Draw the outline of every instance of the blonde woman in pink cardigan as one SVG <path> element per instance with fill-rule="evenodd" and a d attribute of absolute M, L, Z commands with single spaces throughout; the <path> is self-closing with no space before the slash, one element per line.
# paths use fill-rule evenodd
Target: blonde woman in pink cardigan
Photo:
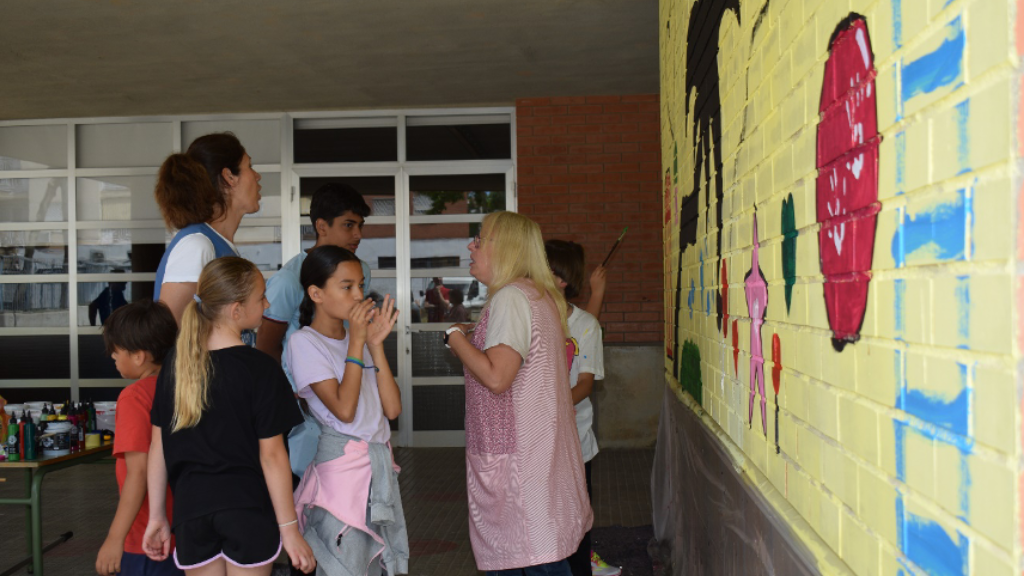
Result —
<path fill-rule="evenodd" d="M 585 533 L 591 528 L 593 517 L 586 487 L 579 437 L 576 431 L 566 357 L 567 330 L 564 299 L 548 267 L 539 226 L 526 217 L 507 211 L 487 215 L 480 234 L 469 245 L 471 256 L 470 274 L 488 287 L 489 298 L 476 325 L 455 323 L 445 334 L 446 343 L 464 364 L 466 383 L 467 488 L 469 501 L 471 542 L 478 568 L 491 576 L 572 576 L 565 559 L 576 550 Z"/>

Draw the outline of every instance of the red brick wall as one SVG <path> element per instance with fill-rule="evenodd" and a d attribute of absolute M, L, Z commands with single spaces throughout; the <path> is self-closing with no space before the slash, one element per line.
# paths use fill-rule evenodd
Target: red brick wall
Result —
<path fill-rule="evenodd" d="M 626 238 L 608 267 L 608 289 L 601 317 L 606 342 L 651 343 L 663 341 L 662 308 L 663 273 L 662 264 L 660 163 L 659 98 L 657 94 L 644 95 L 532 98 L 517 99 L 518 175 L 518 210 L 539 222 L 546 237 L 577 241 L 585 247 L 587 258 L 587 276 L 601 262 L 624 227 L 630 227 Z M 577 303 L 584 305 L 589 297 L 589 285 Z"/>

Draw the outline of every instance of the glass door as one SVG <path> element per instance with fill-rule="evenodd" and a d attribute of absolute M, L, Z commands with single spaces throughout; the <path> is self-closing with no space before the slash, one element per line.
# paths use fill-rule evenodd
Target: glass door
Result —
<path fill-rule="evenodd" d="M 309 218 L 310 201 L 316 190 L 327 183 L 341 183 L 348 184 L 361 193 L 371 210 L 362 231 L 362 237 L 356 255 L 370 266 L 370 278 L 363 294 L 379 302 L 388 294 L 397 299 L 399 294 L 397 266 L 398 258 L 396 203 L 398 196 L 396 192 L 400 179 L 395 170 L 363 171 L 350 175 L 300 175 L 311 171 L 300 170 L 297 183 L 300 225 L 299 230 L 299 249 L 306 252 L 316 244 L 316 234 Z M 384 342 L 385 353 L 400 386 L 403 378 L 403 369 L 398 352 L 402 347 L 402 332 L 400 322 Z M 400 419 L 391 422 L 393 433 L 400 431 Z M 399 307 L 403 315 L 407 312 L 407 307 Z"/>
<path fill-rule="evenodd" d="M 488 212 L 511 209 L 512 169 L 497 171 L 494 166 L 481 166 L 457 173 L 450 167 L 428 167 L 410 168 L 405 180 L 409 191 L 408 226 L 408 260 L 410 293 L 407 301 L 412 307 L 412 313 L 406 316 L 405 330 L 408 335 L 408 383 L 412 398 L 404 397 L 406 409 L 411 405 L 411 440 L 414 446 L 464 446 L 464 379 L 462 364 L 443 346 L 443 331 L 454 322 L 476 322 L 487 299 L 487 288 L 469 274 L 469 242 L 479 233 L 481 222 Z"/>
<path fill-rule="evenodd" d="M 291 242 L 285 242 L 286 254 L 308 249 L 316 242 L 308 214 L 311 197 L 318 188 L 328 182 L 347 183 L 362 194 L 371 208 L 356 255 L 369 264 L 372 276 L 365 294 L 374 298 L 393 295 L 401 312 L 395 329 L 384 345 L 402 393 L 403 411 L 392 427 L 395 446 L 464 446 L 464 396 L 462 364 L 443 346 L 443 330 L 456 321 L 475 322 L 487 298 L 486 288 L 469 275 L 469 244 L 487 213 L 515 209 L 512 114 L 510 109 L 477 109 L 471 114 L 459 110 L 427 111 L 389 116 L 377 111 L 330 117 L 315 113 L 294 116 L 292 140 L 292 188 L 285 211 L 298 228 L 290 227 Z"/>

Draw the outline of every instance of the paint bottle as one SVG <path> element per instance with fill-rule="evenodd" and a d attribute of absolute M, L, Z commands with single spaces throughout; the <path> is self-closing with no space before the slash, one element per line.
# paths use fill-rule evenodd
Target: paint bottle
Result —
<path fill-rule="evenodd" d="M 7 459 L 9 461 L 19 461 L 18 444 L 18 425 L 16 417 L 13 415 L 8 424 L 6 445 Z"/>
<path fill-rule="evenodd" d="M 78 434 L 76 439 L 77 445 L 79 450 L 83 450 L 85 446 L 85 436 L 88 426 L 88 414 L 83 405 L 79 404 L 77 408 L 78 412 Z"/>
<path fill-rule="evenodd" d="M 58 418 L 57 411 L 51 402 L 49 409 L 49 412 L 47 420 L 51 422 L 57 421 Z"/>
<path fill-rule="evenodd" d="M 6 440 L 7 420 L 8 420 L 6 411 L 4 408 L 6 404 L 6 400 L 0 395 L 0 446 Z"/>
<path fill-rule="evenodd" d="M 25 426 L 27 418 L 26 414 L 27 410 L 22 412 L 18 427 L 18 451 L 20 460 L 25 460 Z"/>
<path fill-rule="evenodd" d="M 25 434 L 24 443 L 25 447 L 24 460 L 35 460 L 37 457 L 37 439 L 36 428 L 33 421 L 30 419 L 25 424 Z"/>

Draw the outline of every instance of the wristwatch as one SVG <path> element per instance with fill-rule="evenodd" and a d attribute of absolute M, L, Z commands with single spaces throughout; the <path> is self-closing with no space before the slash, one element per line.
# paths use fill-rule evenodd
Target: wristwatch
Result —
<path fill-rule="evenodd" d="M 450 349 L 449 340 L 452 333 L 457 331 L 462 332 L 465 336 L 465 333 L 460 327 L 456 326 L 452 326 L 445 330 L 443 338 L 443 342 L 446 348 Z"/>

